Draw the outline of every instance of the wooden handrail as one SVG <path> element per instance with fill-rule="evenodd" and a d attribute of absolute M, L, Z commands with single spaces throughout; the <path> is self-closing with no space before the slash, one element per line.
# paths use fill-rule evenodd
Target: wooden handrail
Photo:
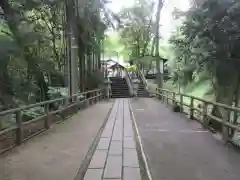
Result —
<path fill-rule="evenodd" d="M 12 131 L 15 131 L 16 135 L 16 144 L 18 145 L 22 143 L 24 139 L 23 134 L 23 127 L 27 125 L 44 119 L 44 127 L 45 129 L 49 129 L 49 116 L 54 115 L 58 113 L 60 113 L 72 107 L 79 107 L 79 105 L 84 103 L 87 107 L 89 103 L 89 101 L 93 103 L 95 103 L 96 102 L 104 97 L 102 91 L 102 89 L 96 89 L 89 91 L 75 94 L 71 96 L 41 102 L 24 106 L 17 108 L 4 111 L 0 112 L 0 116 L 4 116 L 10 114 L 15 114 L 16 116 L 16 123 L 15 125 L 11 127 L 6 129 L 0 130 L 0 136 Z M 45 111 L 45 114 L 40 115 L 37 117 L 27 122 L 23 122 L 22 117 L 22 111 L 32 108 L 37 107 L 42 105 Z M 49 104 L 61 101 L 59 102 L 62 102 L 62 106 L 56 110 L 51 111 L 49 107 Z M 76 98 L 81 95 L 82 95 L 86 96 L 84 98 L 79 100 L 79 99 L 74 100 L 72 103 L 69 103 L 69 100 Z M 87 93 L 88 94 L 92 94 L 92 96 L 88 98 L 86 98 Z M 6 149 L 2 150 L 0 149 L 0 153 L 4 151 Z"/>
<path fill-rule="evenodd" d="M 165 89 L 156 88 L 159 89 L 161 91 L 171 93 L 175 93 L 177 95 L 182 95 L 184 97 L 193 98 L 195 100 L 202 101 L 200 102 L 205 102 L 209 104 L 215 105 L 220 107 L 234 111 L 240 112 L 240 108 L 238 107 L 234 107 L 224 104 L 212 101 L 206 100 L 205 99 L 194 96 L 181 93 L 179 93 Z M 152 92 L 150 93 L 158 94 L 160 93 Z"/>
<path fill-rule="evenodd" d="M 18 108 L 10 109 L 5 111 L 1 111 L 0 114 L 0 116 L 3 116 L 8 114 L 12 114 L 18 111 L 20 111 L 32 108 L 39 106 L 40 106 L 56 102 L 64 100 L 68 100 L 76 97 L 81 95 L 85 95 L 89 93 L 98 92 L 96 91 L 101 91 L 101 89 L 95 89 L 97 90 L 93 90 L 80 93 L 74 94 L 74 95 L 61 98 L 59 98 L 51 100 L 41 102 L 37 103 L 24 106 Z"/>
<path fill-rule="evenodd" d="M 140 77 L 146 89 L 148 89 L 148 85 L 146 80 L 141 70 L 139 69 L 137 69 L 138 74 Z"/>
<path fill-rule="evenodd" d="M 134 94 L 134 90 L 133 89 L 134 85 L 133 84 L 132 79 L 131 79 L 128 71 L 125 71 L 126 75 L 126 77 L 125 77 L 129 87 L 129 92 L 132 97 Z"/>
<path fill-rule="evenodd" d="M 237 125 L 230 122 L 229 123 L 230 116 L 230 112 L 239 113 L 240 113 L 240 108 L 238 107 L 234 107 L 224 104 L 212 101 L 190 95 L 185 94 L 176 92 L 166 89 L 156 88 L 157 91 L 151 93 L 155 94 L 163 101 L 170 102 L 167 100 L 172 100 L 172 103 L 175 104 L 177 103 L 180 107 L 180 111 L 183 110 L 183 106 L 185 106 L 189 108 L 189 112 L 188 114 L 190 118 L 193 118 L 194 111 L 195 111 L 199 112 L 202 118 L 202 122 L 204 127 L 208 127 L 208 118 L 209 118 L 222 124 L 222 136 L 225 142 L 230 141 L 229 137 L 228 128 L 229 128 L 235 131 L 240 131 L 240 126 Z M 217 106 L 224 109 L 227 113 L 227 117 L 221 118 L 214 116 L 206 111 L 209 105 Z M 194 101 L 198 101 L 204 104 L 201 106 L 203 107 L 199 108 L 194 107 Z M 188 104 L 184 103 L 183 100 L 184 97 L 190 99 L 190 103 Z M 180 96 L 180 101 L 176 100 L 176 96 Z"/>

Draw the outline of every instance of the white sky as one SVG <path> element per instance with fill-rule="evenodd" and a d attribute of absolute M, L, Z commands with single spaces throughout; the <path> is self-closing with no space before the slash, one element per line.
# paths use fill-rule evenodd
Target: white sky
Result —
<path fill-rule="evenodd" d="M 164 6 L 162 10 L 161 19 L 160 21 L 161 25 L 160 32 L 164 39 L 169 37 L 174 27 L 174 21 L 172 17 L 172 12 L 174 8 L 175 7 L 179 9 L 184 11 L 188 10 L 189 6 L 189 0 L 165 0 Z M 133 5 L 134 4 L 134 0 L 112 0 L 112 4 L 111 2 L 108 6 L 111 10 L 115 12 L 119 12 L 121 8 Z M 156 1 L 158 0 L 154 0 Z"/>

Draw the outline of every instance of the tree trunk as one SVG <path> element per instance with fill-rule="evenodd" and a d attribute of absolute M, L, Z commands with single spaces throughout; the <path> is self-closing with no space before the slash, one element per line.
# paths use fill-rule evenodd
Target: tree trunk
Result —
<path fill-rule="evenodd" d="M 159 41 L 160 35 L 159 35 L 160 19 L 160 14 L 163 6 L 163 2 L 162 0 L 158 0 L 157 16 L 156 17 L 157 28 L 156 29 L 156 45 L 155 54 L 155 58 L 157 58 L 156 60 L 157 78 L 157 82 L 158 88 L 162 88 L 163 84 L 163 79 L 162 74 L 160 69 L 160 65 L 159 50 Z"/>
<path fill-rule="evenodd" d="M 144 57 L 149 43 L 151 39 L 150 34 L 149 36 L 149 31 L 151 26 L 152 18 L 151 18 L 148 25 L 146 32 L 146 36 L 147 36 L 146 40 L 144 44 L 143 50 L 141 56 L 142 57 Z"/>

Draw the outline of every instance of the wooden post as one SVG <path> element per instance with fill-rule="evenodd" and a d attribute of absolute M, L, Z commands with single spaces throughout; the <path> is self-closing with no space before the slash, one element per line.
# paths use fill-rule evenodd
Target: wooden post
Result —
<path fill-rule="evenodd" d="M 163 90 L 162 92 L 161 90 L 161 95 L 159 99 L 163 101 L 162 102 L 163 104 L 165 100 L 164 97 L 165 99 L 164 95 L 165 95 Z"/>
<path fill-rule="evenodd" d="M 76 109 L 79 110 L 80 110 L 82 105 L 81 100 L 81 96 L 79 94 L 79 98 L 77 95 L 76 98 L 77 101 L 76 102 Z"/>
<path fill-rule="evenodd" d="M 203 126 L 206 130 L 208 127 L 208 120 L 207 113 L 208 103 L 204 102 L 203 104 L 202 111 L 203 109 L 202 120 Z"/>
<path fill-rule="evenodd" d="M 94 90 L 91 94 L 92 94 L 91 98 L 92 96 L 91 101 L 91 105 L 95 104 L 95 92 Z"/>
<path fill-rule="evenodd" d="M 91 98 L 90 103 L 91 101 L 90 105 L 93 105 L 94 103 L 95 97 L 94 99 L 95 94 L 94 96 L 94 92 L 95 91 L 91 92 Z"/>
<path fill-rule="evenodd" d="M 96 91 L 96 104 L 99 100 L 98 101 L 99 98 L 99 91 Z"/>
<path fill-rule="evenodd" d="M 92 96 L 92 93 L 91 92 L 86 94 L 88 97 L 88 99 L 86 96 L 86 98 L 88 102 L 88 106 L 91 106 L 92 98 L 91 100 Z"/>
<path fill-rule="evenodd" d="M 102 99 L 102 95 L 100 94 L 102 94 L 102 90 L 100 90 L 99 93 L 99 101 L 103 100 Z"/>
<path fill-rule="evenodd" d="M 176 101 L 176 94 L 177 93 L 173 92 L 173 97 L 172 101 L 173 107 L 175 105 Z"/>
<path fill-rule="evenodd" d="M 183 112 L 183 96 L 184 95 L 180 94 L 180 112 Z"/>
<path fill-rule="evenodd" d="M 189 97 L 191 98 L 190 101 L 190 110 L 189 117 L 190 119 L 194 119 L 194 108 L 193 110 L 194 106 L 194 98 L 193 97 Z"/>
<path fill-rule="evenodd" d="M 96 90 L 94 93 L 95 98 L 94 99 L 94 104 L 96 104 L 98 100 L 98 96 L 97 98 L 98 92 Z"/>
<path fill-rule="evenodd" d="M 230 115 L 230 110 L 228 109 L 224 110 L 227 111 L 223 113 L 222 126 L 222 138 L 225 144 L 226 143 L 228 142 L 229 134 L 229 130 L 228 132 L 229 128 L 224 124 L 228 122 Z"/>
<path fill-rule="evenodd" d="M 103 93 L 104 95 L 103 88 L 100 92 L 100 96 L 101 94 L 100 98 L 101 102 L 104 98 Z"/>
<path fill-rule="evenodd" d="M 65 103 L 64 101 L 64 107 L 67 107 L 69 102 L 69 101 L 68 97 L 64 99 Z"/>
<path fill-rule="evenodd" d="M 87 97 L 87 92 L 84 100 L 85 108 L 87 108 L 88 107 L 90 102 L 89 103 L 89 99 Z"/>
<path fill-rule="evenodd" d="M 99 95 L 99 91 L 96 91 L 96 97 L 97 95 L 96 99 L 96 104 L 97 104 L 99 100 L 98 101 L 99 96 L 98 95 Z"/>
<path fill-rule="evenodd" d="M 19 145 L 22 143 L 23 137 L 23 127 L 22 116 L 21 111 L 17 111 L 16 114 L 16 127 L 17 125 L 16 134 L 16 144 Z"/>
<path fill-rule="evenodd" d="M 166 92 L 166 102 L 168 105 L 168 92 Z"/>
<path fill-rule="evenodd" d="M 156 90 L 158 99 L 160 99 L 160 91 L 157 87 Z"/>
<path fill-rule="evenodd" d="M 45 110 L 45 114 L 47 115 L 45 119 L 44 126 L 45 129 L 49 129 L 50 128 L 49 119 L 49 104 L 45 104 L 44 106 Z"/>
<path fill-rule="evenodd" d="M 101 96 L 102 90 L 100 90 L 99 93 L 99 101 L 103 100 L 102 99 L 102 94 Z"/>

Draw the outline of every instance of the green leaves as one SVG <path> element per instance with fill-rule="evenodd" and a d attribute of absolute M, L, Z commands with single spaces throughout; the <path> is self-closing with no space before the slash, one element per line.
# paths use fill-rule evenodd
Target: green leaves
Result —
<path fill-rule="evenodd" d="M 125 49 L 129 49 L 131 51 L 130 56 L 133 57 L 139 57 L 143 55 L 143 54 L 147 54 L 149 50 L 148 43 L 151 39 L 152 33 L 152 24 L 153 26 L 152 20 L 151 13 L 153 6 L 151 1 L 139 0 L 134 6 L 123 9 L 120 13 L 121 22 L 121 26 L 119 28 L 121 39 L 121 40 L 125 46 Z"/>
<path fill-rule="evenodd" d="M 237 76 L 240 72 L 240 66 L 239 62 L 240 54 L 239 50 L 240 46 L 239 40 L 240 36 L 240 22 L 239 17 L 240 13 L 240 2 L 236 0 L 235 1 L 221 0 L 212 0 L 206 2 L 197 8 L 194 8 L 186 14 L 185 20 L 183 24 L 175 34 L 171 37 L 170 41 L 173 45 L 174 55 L 171 60 L 171 69 L 174 75 L 182 78 L 181 83 L 185 85 L 193 80 L 202 73 L 207 74 L 207 76 L 211 76 L 216 95 L 225 94 L 225 97 L 217 97 L 218 102 L 228 98 L 232 100 L 233 96 L 230 92 L 237 86 L 236 82 Z"/>

